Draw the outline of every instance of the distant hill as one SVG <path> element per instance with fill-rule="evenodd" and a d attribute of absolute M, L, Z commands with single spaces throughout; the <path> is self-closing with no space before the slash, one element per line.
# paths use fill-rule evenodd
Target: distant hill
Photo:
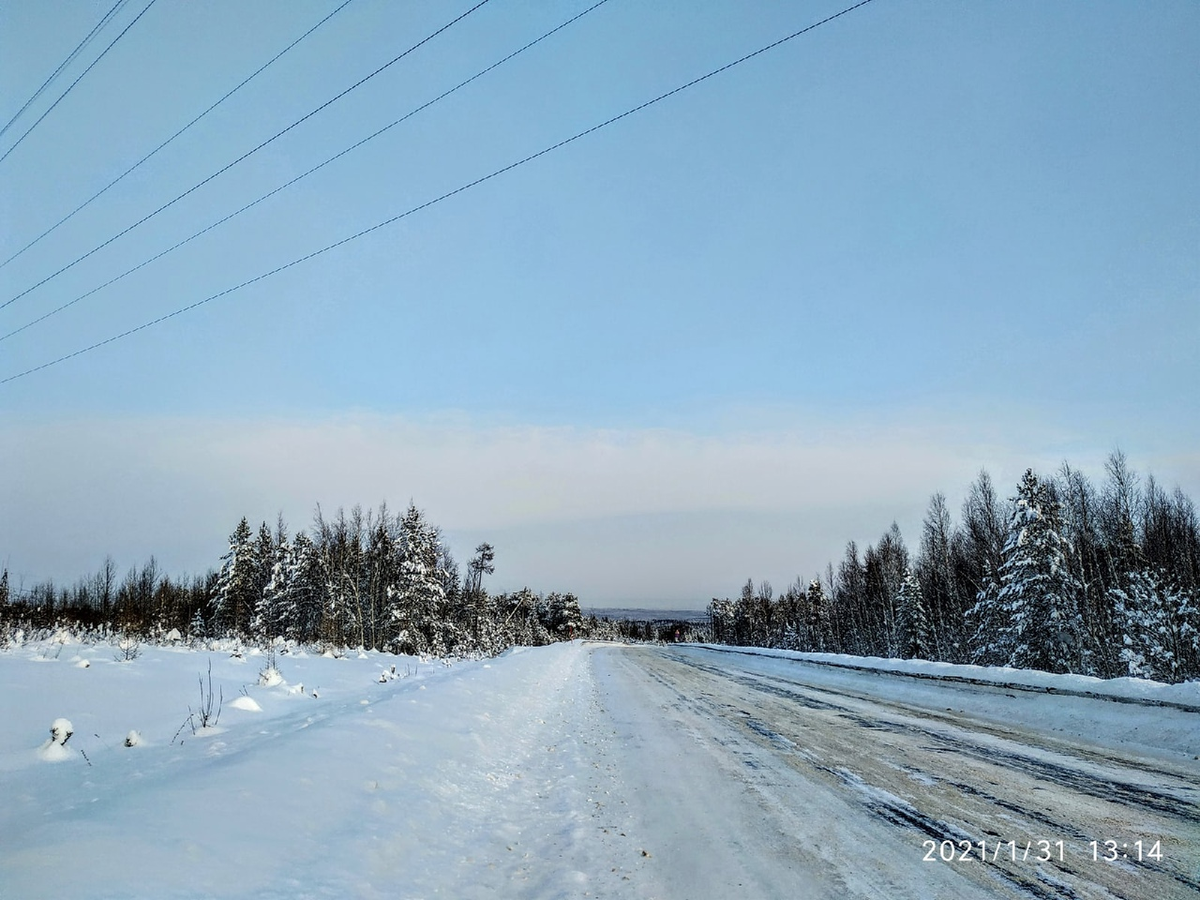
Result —
<path fill-rule="evenodd" d="M 607 607 L 587 607 L 582 610 L 585 615 L 594 615 L 599 618 L 607 618 L 611 620 L 623 619 L 637 621 L 670 621 L 707 622 L 709 617 L 705 610 L 683 609 L 662 609 Z"/>

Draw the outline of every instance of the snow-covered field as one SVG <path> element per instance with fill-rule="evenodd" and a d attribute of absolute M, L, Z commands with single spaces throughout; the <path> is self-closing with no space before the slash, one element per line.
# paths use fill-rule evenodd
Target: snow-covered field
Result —
<path fill-rule="evenodd" d="M 131 662 L 110 646 L 41 641 L 0 652 L 0 898 L 9 898 L 824 897 L 1193 897 L 1200 888 L 1200 715 L 1189 709 L 1192 686 L 1115 685 L 1044 682 L 1045 676 L 982 670 L 948 673 L 959 681 L 880 674 L 885 661 L 799 659 L 688 646 L 642 647 L 570 643 L 450 666 L 371 653 L 335 659 L 298 651 L 278 657 L 279 678 L 260 679 L 266 656 L 143 646 Z M 983 842 L 991 859 L 941 860 L 942 840 Z M 212 688 L 223 701 L 218 722 L 204 729 L 197 718 L 211 663 Z M 1027 840 L 1050 840 L 1053 859 L 1020 858 Z M 1104 699 L 1106 690 L 1147 696 Z M 1145 858 L 1131 858 L 1140 839 Z"/>

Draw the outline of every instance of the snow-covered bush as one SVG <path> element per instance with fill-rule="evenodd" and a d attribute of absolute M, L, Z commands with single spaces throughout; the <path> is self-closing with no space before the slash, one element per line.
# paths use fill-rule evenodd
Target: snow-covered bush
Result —
<path fill-rule="evenodd" d="M 115 642 L 116 652 L 114 655 L 114 660 L 120 662 L 130 662 L 140 656 L 141 652 L 140 642 L 133 636 L 126 634 L 121 637 Z"/>
<path fill-rule="evenodd" d="M 66 749 L 65 745 L 72 735 L 74 730 L 71 722 L 65 718 L 57 718 L 52 723 L 50 727 L 51 738 L 43 744 L 39 750 L 39 754 L 42 759 L 49 762 L 60 762 L 71 758 L 72 753 Z"/>
<path fill-rule="evenodd" d="M 66 744 L 69 739 L 73 734 L 73 725 L 67 718 L 56 718 L 51 726 L 50 731 L 53 742 L 61 746 Z"/>
<path fill-rule="evenodd" d="M 273 642 L 268 645 L 266 654 L 267 658 L 265 667 L 259 671 L 259 686 L 270 687 L 281 684 L 284 680 L 276 664 L 276 644 Z"/>

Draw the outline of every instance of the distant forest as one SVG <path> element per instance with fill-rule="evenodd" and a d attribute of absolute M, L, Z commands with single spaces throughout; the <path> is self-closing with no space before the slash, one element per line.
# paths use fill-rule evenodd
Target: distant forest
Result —
<path fill-rule="evenodd" d="M 1151 477 L 1139 479 L 1118 451 L 1107 460 L 1105 482 L 1098 487 L 1066 464 L 1050 479 L 1028 470 L 1009 499 L 1000 499 L 986 471 L 970 486 L 957 523 L 940 492 L 931 498 L 917 553 L 911 554 L 895 524 L 863 552 L 851 541 L 841 562 L 807 583 L 798 578 L 779 596 L 767 581 L 747 581 L 738 599 L 712 599 L 708 623 L 611 621 L 584 615 L 572 593 L 487 593 L 483 578 L 495 570 L 495 550 L 483 542 L 462 571 L 436 529 L 413 504 L 403 514 L 354 508 L 327 520 L 318 507 L 311 529 L 291 534 L 282 519 L 253 531 L 245 517 L 236 525 L 219 569 L 191 579 L 171 579 L 152 560 L 120 577 L 111 559 L 95 574 L 67 587 L 44 582 L 27 589 L 11 588 L 7 571 L 0 573 L 0 649 L 18 629 L 32 633 L 62 628 L 114 639 L 202 641 L 228 637 L 265 645 L 285 641 L 336 648 L 353 647 L 428 656 L 492 655 L 514 645 L 538 645 L 575 638 L 695 641 L 1006 666 L 1109 677 L 1136 676 L 1171 682 L 1200 678 L 1200 527 L 1193 502 L 1178 489 L 1169 494 Z"/>
<path fill-rule="evenodd" d="M 1200 530 L 1194 504 L 1179 488 L 1169 494 L 1151 477 L 1138 479 L 1121 452 L 1114 452 L 1106 462 L 1106 480 L 1098 487 L 1066 463 L 1049 479 L 1027 470 L 1010 499 L 1001 500 L 985 470 L 970 487 L 958 521 L 953 521 L 942 493 L 931 497 L 916 555 L 909 552 L 896 524 L 863 551 L 851 540 L 842 561 L 806 584 L 799 578 L 777 598 L 770 583 L 747 581 L 738 599 L 714 599 L 709 605 L 713 640 L 722 643 L 1025 668 L 1108 677 L 1133 676 L 1172 682 L 1200 678 Z"/>
<path fill-rule="evenodd" d="M 160 572 L 154 559 L 120 577 L 110 557 L 97 573 L 68 587 L 45 582 L 21 591 L 11 588 L 7 570 L 0 574 L 0 649 L 17 629 L 34 632 L 64 628 L 80 633 L 126 639 L 202 641 L 217 638 L 233 638 L 265 645 L 281 640 L 332 648 L 359 647 L 397 653 L 442 657 L 496 654 L 513 645 L 536 646 L 583 636 L 607 639 L 657 637 L 640 623 L 607 621 L 582 616 L 577 597 L 570 593 L 538 594 L 528 589 L 493 596 L 484 589 L 483 578 L 494 571 L 495 551 L 489 543 L 480 544 L 463 573 L 424 512 L 411 504 L 403 514 L 392 515 L 385 505 L 366 513 L 358 506 L 329 520 L 318 509 L 310 532 L 291 533 L 281 517 L 273 528 L 263 522 L 255 533 L 244 517 L 234 529 L 219 570 L 181 581 Z"/>

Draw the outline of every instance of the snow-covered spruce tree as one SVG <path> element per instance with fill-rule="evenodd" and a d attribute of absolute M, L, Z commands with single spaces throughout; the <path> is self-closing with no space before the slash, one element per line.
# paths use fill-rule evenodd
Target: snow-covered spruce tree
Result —
<path fill-rule="evenodd" d="M 258 534 L 252 545 L 254 590 L 256 605 L 271 579 L 277 558 L 277 543 L 273 534 L 264 520 L 260 525 Z"/>
<path fill-rule="evenodd" d="M 992 626 L 996 632 L 996 648 L 1008 656 L 1007 665 L 1063 673 L 1080 671 L 1082 625 L 1078 602 L 1081 589 L 1067 564 L 1068 547 L 1060 532 L 1057 500 L 1049 486 L 1042 483 L 1030 468 L 1024 475 L 1018 489 L 1002 555 L 999 589 L 995 595 L 996 608 Z"/>
<path fill-rule="evenodd" d="M 826 652 L 831 650 L 831 630 L 829 620 L 829 604 L 827 600 L 820 579 L 815 579 L 810 582 L 808 592 L 809 620 L 807 624 L 811 643 L 811 650 L 818 652 Z"/>
<path fill-rule="evenodd" d="M 727 598 L 713 598 L 709 604 L 707 610 L 714 642 L 725 644 L 733 643 L 733 623 L 735 611 L 733 602 Z"/>
<path fill-rule="evenodd" d="M 910 568 L 905 574 L 897 600 L 898 623 L 900 631 L 897 641 L 902 659 L 929 659 L 932 643 L 928 615 L 920 582 Z"/>
<path fill-rule="evenodd" d="M 248 631 L 250 620 L 258 594 L 254 549 L 247 520 L 243 517 L 230 538 L 229 551 L 222 557 L 223 563 L 210 599 L 211 619 L 215 634 L 243 634 Z"/>
<path fill-rule="evenodd" d="M 1177 612 L 1179 623 L 1179 654 L 1181 678 L 1187 680 L 1200 680 L 1200 589 L 1179 588 L 1176 592 L 1172 607 Z"/>
<path fill-rule="evenodd" d="M 0 649 L 6 649 L 11 640 L 11 627 L 9 623 L 9 598 L 10 592 L 8 571 L 6 567 L 0 570 Z"/>
<path fill-rule="evenodd" d="M 188 636 L 191 641 L 203 641 L 208 635 L 208 630 L 201 609 L 197 607 L 190 621 L 188 629 Z"/>
<path fill-rule="evenodd" d="M 320 558 L 313 542 L 303 530 L 296 534 L 287 559 L 288 570 L 285 577 L 288 589 L 287 611 L 295 618 L 286 625 L 285 635 L 301 641 L 312 641 L 317 639 L 323 608 L 323 594 L 326 578 L 322 570 Z"/>
<path fill-rule="evenodd" d="M 294 570 L 291 558 L 293 549 L 285 537 L 281 544 L 277 547 L 270 577 L 257 599 L 251 623 L 251 633 L 255 641 L 265 645 L 278 636 L 295 637 L 296 613 L 294 599 L 291 592 L 290 578 Z"/>
<path fill-rule="evenodd" d="M 984 575 L 985 581 L 977 595 L 975 604 L 964 615 L 966 628 L 969 634 L 969 660 L 972 664 L 984 666 L 1006 665 L 1011 655 L 1011 647 L 1007 645 L 1008 632 L 1003 628 L 998 597 L 1000 589 L 1000 579 L 998 573 Z"/>
<path fill-rule="evenodd" d="M 397 580 L 397 571 L 401 557 L 397 536 L 397 527 L 385 504 L 381 504 L 378 516 L 373 522 L 369 515 L 365 550 L 363 556 L 366 627 L 366 644 L 374 648 L 381 648 L 387 643 L 389 591 Z"/>
<path fill-rule="evenodd" d="M 1122 586 L 1109 590 L 1120 635 L 1120 657 L 1126 668 L 1126 675 L 1174 683 L 1185 680 L 1194 670 L 1195 661 L 1200 651 L 1200 617 L 1191 597 L 1177 587 L 1168 584 L 1162 574 L 1146 568 L 1128 574 Z"/>
<path fill-rule="evenodd" d="M 438 569 L 440 546 L 436 532 L 425 520 L 422 512 L 411 504 L 400 521 L 400 540 L 402 557 L 398 569 L 396 583 L 388 595 L 394 644 L 400 653 L 433 653 L 446 651 L 440 620 L 445 612 L 442 608 L 445 598 L 444 581 Z"/>

